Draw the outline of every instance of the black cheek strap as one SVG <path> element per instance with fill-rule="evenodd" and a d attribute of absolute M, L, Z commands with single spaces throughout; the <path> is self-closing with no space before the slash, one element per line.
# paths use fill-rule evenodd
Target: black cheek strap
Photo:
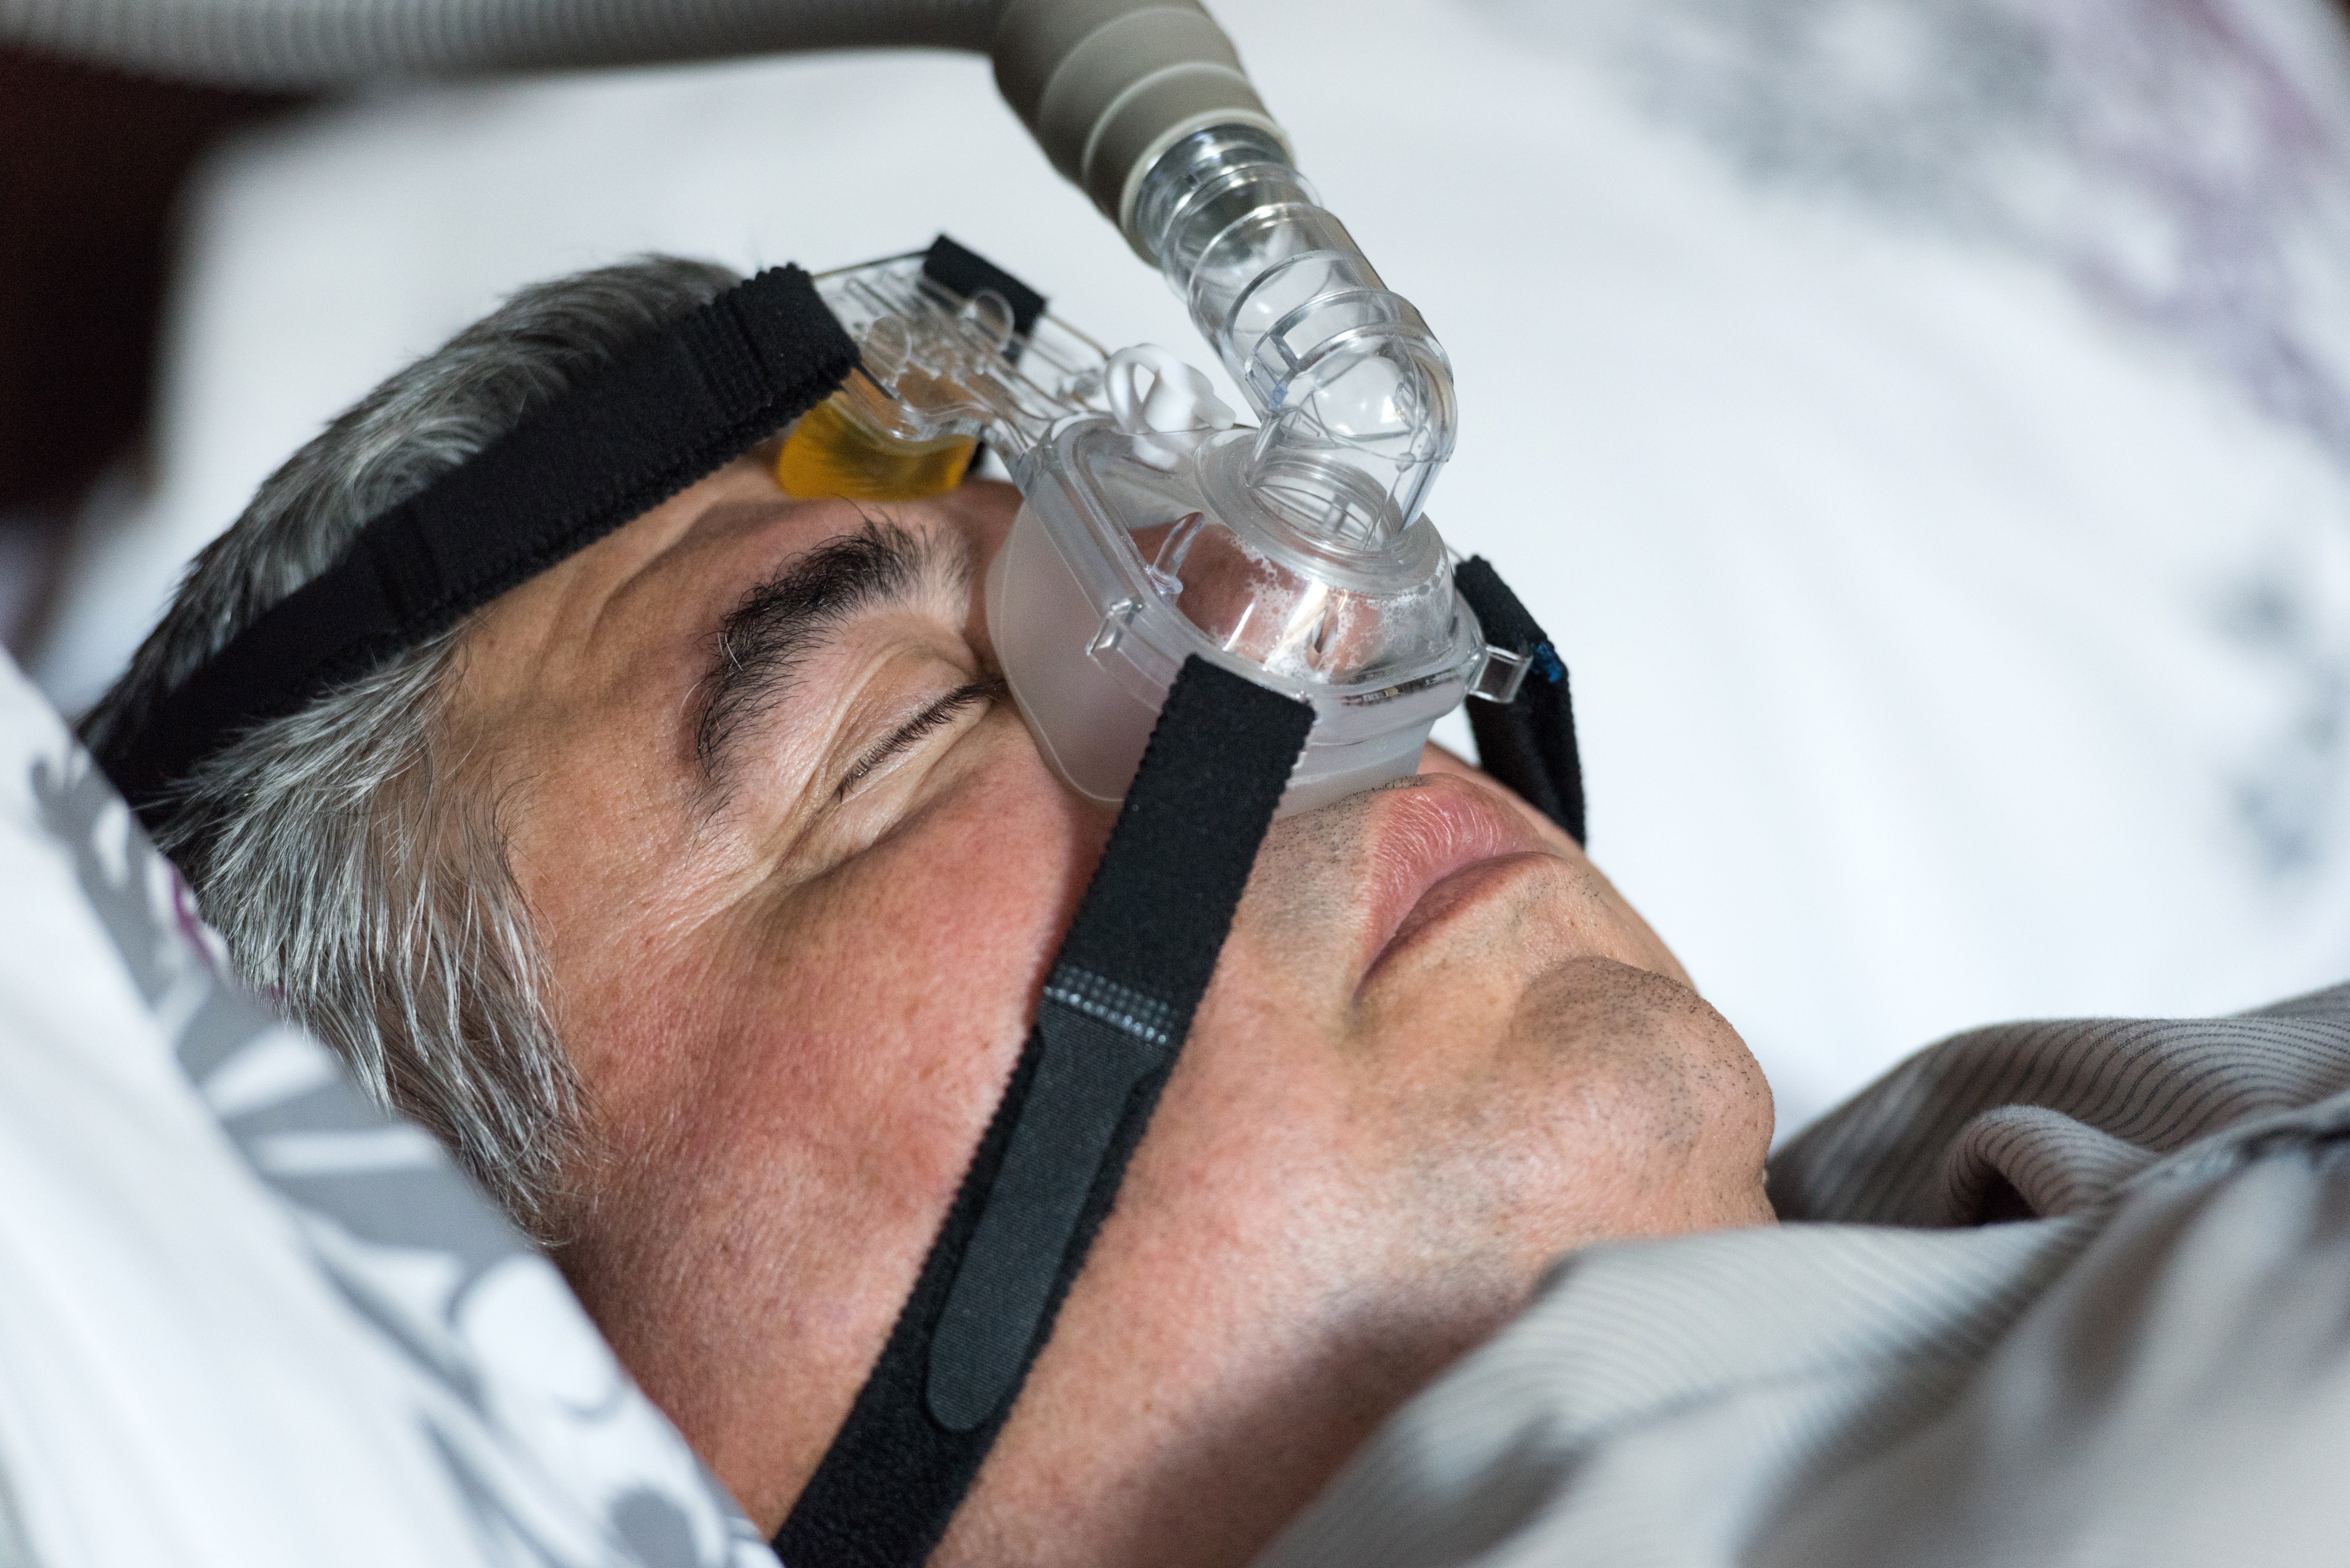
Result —
<path fill-rule="evenodd" d="M 1554 820 L 1578 846 L 1587 842 L 1585 793 L 1567 671 L 1549 638 L 1487 560 L 1476 556 L 1457 565 L 1454 584 L 1482 624 L 1488 642 L 1528 660 L 1529 666 L 1516 696 L 1507 704 L 1472 699 L 1466 705 L 1482 769 Z"/>
<path fill-rule="evenodd" d="M 998 1434 L 1114 1199 L 1178 1054 L 1227 935 L 1254 858 L 1312 724 L 1312 708 L 1193 657 L 1174 681 L 1107 847 L 1048 977 L 1020 1061 L 885 1349 L 826 1456 L 774 1542 L 789 1568 L 913 1568 L 935 1547 Z"/>

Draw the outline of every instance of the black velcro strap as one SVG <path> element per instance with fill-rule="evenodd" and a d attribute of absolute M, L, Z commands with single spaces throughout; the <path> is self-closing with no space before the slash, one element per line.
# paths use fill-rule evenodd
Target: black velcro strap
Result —
<path fill-rule="evenodd" d="M 1547 636 L 1486 559 L 1477 556 L 1455 567 L 1455 587 L 1479 618 L 1489 644 L 1513 651 L 1532 662 L 1516 698 L 1506 705 L 1474 700 L 1466 704 L 1482 769 L 1549 816 L 1579 845 L 1586 843 L 1586 801 L 1567 670 Z"/>
<path fill-rule="evenodd" d="M 1186 662 L 1168 698 L 1107 846 L 1043 991 L 1035 1026 L 891 1336 L 838 1434 L 774 1542 L 791 1568 L 912 1568 L 935 1547 L 1001 1428 L 1116 1196 L 1211 977 L 1263 837 L 1312 723 L 1312 709 L 1193 657 Z"/>
<path fill-rule="evenodd" d="M 1024 339 L 1046 309 L 1046 297 L 1000 267 L 941 234 L 925 254 L 922 274 L 965 300 L 986 289 L 999 294 L 1013 311 L 1013 331 Z"/>
<path fill-rule="evenodd" d="M 366 525 L 343 558 L 252 622 L 161 703 L 150 723 L 101 760 L 120 792 L 146 816 L 201 762 L 255 726 L 298 711 L 330 690 L 452 626 L 463 616 L 701 480 L 831 393 L 857 361 L 856 348 L 799 267 L 764 271 L 692 312 L 555 400 L 424 491 Z"/>

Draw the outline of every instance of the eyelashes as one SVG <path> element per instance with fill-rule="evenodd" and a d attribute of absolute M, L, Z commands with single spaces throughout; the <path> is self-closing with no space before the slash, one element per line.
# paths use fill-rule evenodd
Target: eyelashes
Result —
<path fill-rule="evenodd" d="M 957 687 L 920 711 L 855 763 L 833 794 L 835 804 L 847 799 L 858 784 L 883 764 L 919 743 L 924 737 L 952 722 L 960 714 L 972 707 L 993 703 L 1009 692 L 1004 681 L 998 676 Z"/>

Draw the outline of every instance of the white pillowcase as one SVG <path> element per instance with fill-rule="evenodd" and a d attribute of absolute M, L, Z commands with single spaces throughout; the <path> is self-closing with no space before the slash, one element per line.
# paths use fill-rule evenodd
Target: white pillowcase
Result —
<path fill-rule="evenodd" d="M 773 1565 L 773 1552 L 617 1362 L 551 1265 L 514 1232 L 423 1130 L 374 1109 L 328 1052 L 236 987 L 182 883 L 45 701 L 0 656 L 0 1562 L 57 1568 L 166 1561 L 180 1568 L 471 1563 Z"/>

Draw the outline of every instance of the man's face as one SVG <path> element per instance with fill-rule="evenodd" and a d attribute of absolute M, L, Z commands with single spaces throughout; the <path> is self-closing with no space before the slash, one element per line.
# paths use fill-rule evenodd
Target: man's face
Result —
<path fill-rule="evenodd" d="M 556 1022 L 591 1095 L 601 1147 L 566 1270 L 624 1357 L 760 1523 L 772 1530 L 814 1468 L 888 1334 L 1024 1040 L 1036 992 L 1110 826 L 1053 778 L 996 676 L 978 584 L 1018 504 L 1008 488 L 975 483 L 932 503 L 791 502 L 746 458 L 496 602 L 471 635 L 451 724 L 478 785 L 491 791 L 549 962 Z M 948 1545 L 949 1556 L 1234 1559 L 1254 1549 L 1397 1402 L 1513 1308 L 1546 1260 L 1588 1240 L 1767 1220 L 1759 1180 L 1772 1118 L 1759 1073 L 1731 1029 L 1690 991 L 1669 953 L 1574 846 L 1493 786 L 1456 767 L 1275 824 L 1185 1051 L 1086 1271 Z"/>

